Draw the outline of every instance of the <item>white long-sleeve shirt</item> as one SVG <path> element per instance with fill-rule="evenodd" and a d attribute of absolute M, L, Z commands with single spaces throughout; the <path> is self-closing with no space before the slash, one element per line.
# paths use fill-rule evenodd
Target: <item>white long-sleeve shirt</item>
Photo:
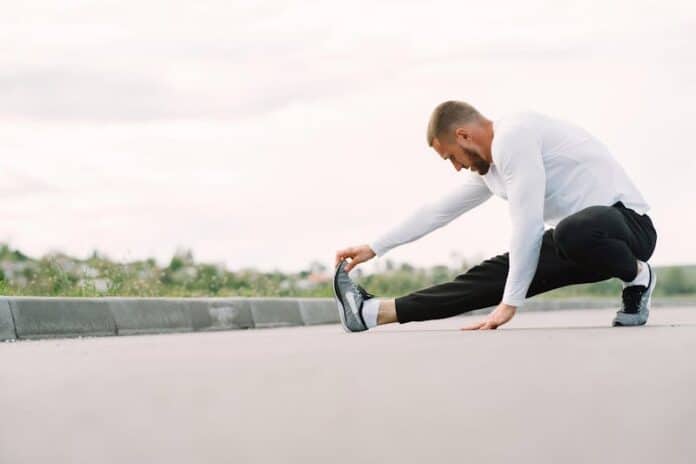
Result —
<path fill-rule="evenodd" d="M 378 257 L 398 246 L 415 240 L 441 227 L 495 195 L 507 200 L 513 228 L 509 254 L 509 270 L 502 302 L 519 307 L 524 301 L 537 266 L 545 223 L 553 227 L 564 218 L 589 206 L 599 205 L 608 206 L 620 201 L 627 207 L 645 215 L 649 206 L 622 168 L 603 144 L 585 130 L 575 125 L 537 113 L 527 112 L 510 115 L 493 122 L 492 162 L 489 171 L 484 175 L 462 170 L 462 181 L 451 193 L 435 202 L 423 206 L 391 230 L 369 244 Z"/>

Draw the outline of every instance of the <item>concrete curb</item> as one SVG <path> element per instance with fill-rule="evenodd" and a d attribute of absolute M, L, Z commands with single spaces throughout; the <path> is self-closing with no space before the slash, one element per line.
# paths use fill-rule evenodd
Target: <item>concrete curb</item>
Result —
<path fill-rule="evenodd" d="M 256 328 L 268 328 L 279 327 L 300 326 L 304 324 L 300 311 L 299 301 L 297 299 L 285 298 L 250 298 L 252 317 Z"/>
<path fill-rule="evenodd" d="M 0 297 L 0 340 L 72 337 L 231 330 L 258 328 L 309 326 L 321 324 L 335 324 L 339 322 L 334 300 L 329 298 L 121 298 L 117 297 L 83 298 Z M 572 299 L 556 300 L 532 299 L 522 307 L 521 311 L 539 311 L 584 308 L 609 308 L 619 304 L 615 299 Z M 664 299 L 654 299 L 653 306 L 696 306 L 696 300 Z"/>
<path fill-rule="evenodd" d="M 338 323 L 338 315 L 331 299 L 250 298 L 85 298 L 7 297 L 0 297 L 0 340 L 143 334 L 230 330 L 297 326 Z"/>
<path fill-rule="evenodd" d="M 9 301 L 5 300 L 0 300 L 0 340 L 7 340 L 16 338 L 15 326 L 10 306 Z"/>
<path fill-rule="evenodd" d="M 194 325 L 195 330 L 209 331 L 224 330 L 245 329 L 254 328 L 255 326 L 251 310 L 251 304 L 248 298 L 228 298 L 224 299 L 216 299 L 196 300 L 191 303 L 195 307 L 199 306 L 205 315 L 197 320 L 200 325 Z"/>
<path fill-rule="evenodd" d="M 339 317 L 334 299 L 303 298 L 298 300 L 302 319 L 305 325 L 336 324 L 340 322 Z"/>
<path fill-rule="evenodd" d="M 193 332 L 193 316 L 190 302 L 186 300 L 165 300 L 167 299 L 149 301 L 139 300 L 122 299 L 109 301 L 108 305 L 115 322 L 119 335 L 125 335 L 157 333 Z"/>
<path fill-rule="evenodd" d="M 116 325 L 106 301 L 95 299 L 61 298 L 12 298 L 7 300 L 10 306 L 15 326 L 15 333 L 19 339 L 55 338 L 66 337 L 116 335 Z"/>

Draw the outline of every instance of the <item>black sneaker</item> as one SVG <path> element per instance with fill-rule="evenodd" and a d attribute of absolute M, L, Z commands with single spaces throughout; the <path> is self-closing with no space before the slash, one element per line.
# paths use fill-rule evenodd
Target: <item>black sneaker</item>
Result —
<path fill-rule="evenodd" d="M 655 287 L 656 281 L 656 277 L 650 266 L 646 262 L 649 272 L 649 281 L 648 286 L 637 285 L 625 287 L 622 294 L 623 308 L 617 312 L 612 324 L 614 326 L 638 326 L 646 324 L 648 319 L 651 299 L 651 295 Z"/>

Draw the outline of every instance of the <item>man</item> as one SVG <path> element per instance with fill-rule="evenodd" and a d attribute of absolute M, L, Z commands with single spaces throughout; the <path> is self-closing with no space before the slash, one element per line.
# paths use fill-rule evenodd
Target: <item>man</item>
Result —
<path fill-rule="evenodd" d="M 509 321 L 527 297 L 568 285 L 600 281 L 615 277 L 623 281 L 622 306 L 613 321 L 612 326 L 638 326 L 646 323 L 656 276 L 647 262 L 655 249 L 657 234 L 647 213 L 649 206 L 621 167 L 602 143 L 580 127 L 536 113 L 518 113 L 492 122 L 465 102 L 447 101 L 435 107 L 426 130 L 428 144 L 458 171 L 465 169 L 461 183 L 451 194 L 421 208 L 399 225 L 371 243 L 337 251 L 334 289 L 340 317 L 346 331 L 359 332 L 385 323 L 419 321 L 449 317 L 468 311 L 497 305 L 486 319 L 465 329 L 494 329 Z M 447 282 L 394 299 L 378 299 L 352 281 L 347 273 L 357 265 L 398 246 L 420 238 L 487 200 L 493 194 L 508 200 L 513 230 L 509 253 L 489 259 Z M 544 231 L 544 223 L 554 227 Z"/>

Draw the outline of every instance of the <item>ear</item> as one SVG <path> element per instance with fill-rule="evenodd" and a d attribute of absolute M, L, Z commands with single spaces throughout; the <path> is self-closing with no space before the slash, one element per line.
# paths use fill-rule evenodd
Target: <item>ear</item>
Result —
<path fill-rule="evenodd" d="M 459 127 L 455 129 L 455 136 L 458 140 L 460 137 L 467 141 L 470 137 L 469 131 L 465 128 L 463 127 Z"/>

